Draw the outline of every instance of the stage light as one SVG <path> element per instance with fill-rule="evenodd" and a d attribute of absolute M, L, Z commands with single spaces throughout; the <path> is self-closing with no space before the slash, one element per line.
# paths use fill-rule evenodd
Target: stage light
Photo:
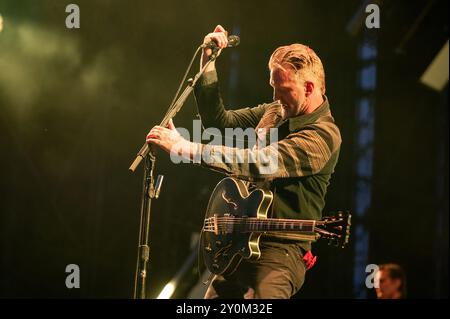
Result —
<path fill-rule="evenodd" d="M 2 32 L 3 28 L 3 18 L 1 14 L 0 15 L 0 32 Z"/>
<path fill-rule="evenodd" d="M 161 292 L 158 296 L 157 299 L 170 299 L 175 289 L 176 284 L 172 281 L 165 285 L 165 286 Z"/>
<path fill-rule="evenodd" d="M 437 91 L 440 91 L 444 88 L 448 81 L 449 75 L 449 42 L 448 39 L 443 47 L 439 52 L 420 78 L 420 82 Z"/>

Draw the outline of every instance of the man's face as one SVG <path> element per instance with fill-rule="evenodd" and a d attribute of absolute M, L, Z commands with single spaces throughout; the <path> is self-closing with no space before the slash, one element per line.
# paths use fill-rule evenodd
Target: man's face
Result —
<path fill-rule="evenodd" d="M 305 111 L 306 91 L 304 83 L 296 76 L 294 71 L 290 66 L 286 65 L 275 67 L 271 70 L 270 79 L 270 84 L 274 90 L 273 97 L 274 101 L 280 100 L 282 106 L 281 110 L 282 118 L 285 119 L 300 115 Z"/>
<path fill-rule="evenodd" d="M 400 284 L 400 280 L 398 279 L 394 279 L 390 278 L 388 272 L 383 270 L 379 270 L 376 275 L 375 280 L 379 280 L 379 288 L 376 288 L 376 292 L 378 300 L 379 299 L 391 299 L 396 295 L 398 290 L 399 290 Z"/>

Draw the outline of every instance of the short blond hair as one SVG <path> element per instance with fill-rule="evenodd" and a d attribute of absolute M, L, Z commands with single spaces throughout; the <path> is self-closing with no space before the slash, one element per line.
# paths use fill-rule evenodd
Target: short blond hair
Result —
<path fill-rule="evenodd" d="M 302 78 L 307 79 L 312 77 L 316 80 L 320 87 L 322 94 L 325 94 L 325 74 L 322 62 L 313 49 L 305 45 L 296 43 L 290 45 L 278 47 L 271 55 L 268 66 L 271 71 L 276 65 L 289 64 L 298 72 Z"/>

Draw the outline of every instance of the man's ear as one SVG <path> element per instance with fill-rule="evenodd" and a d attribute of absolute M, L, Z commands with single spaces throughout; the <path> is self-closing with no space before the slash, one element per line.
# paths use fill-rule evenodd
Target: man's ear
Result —
<path fill-rule="evenodd" d="M 314 83 L 310 81 L 305 81 L 305 93 L 306 97 L 309 97 L 314 91 Z"/>

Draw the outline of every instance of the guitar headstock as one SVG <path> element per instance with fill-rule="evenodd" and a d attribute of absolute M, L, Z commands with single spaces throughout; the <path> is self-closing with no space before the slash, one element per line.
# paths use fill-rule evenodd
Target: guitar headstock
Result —
<path fill-rule="evenodd" d="M 316 227 L 316 231 L 320 234 L 321 238 L 327 239 L 330 245 L 332 245 L 343 248 L 345 247 L 349 240 L 351 223 L 351 215 L 349 211 L 340 211 L 335 214 L 336 215 L 324 217 Z"/>

